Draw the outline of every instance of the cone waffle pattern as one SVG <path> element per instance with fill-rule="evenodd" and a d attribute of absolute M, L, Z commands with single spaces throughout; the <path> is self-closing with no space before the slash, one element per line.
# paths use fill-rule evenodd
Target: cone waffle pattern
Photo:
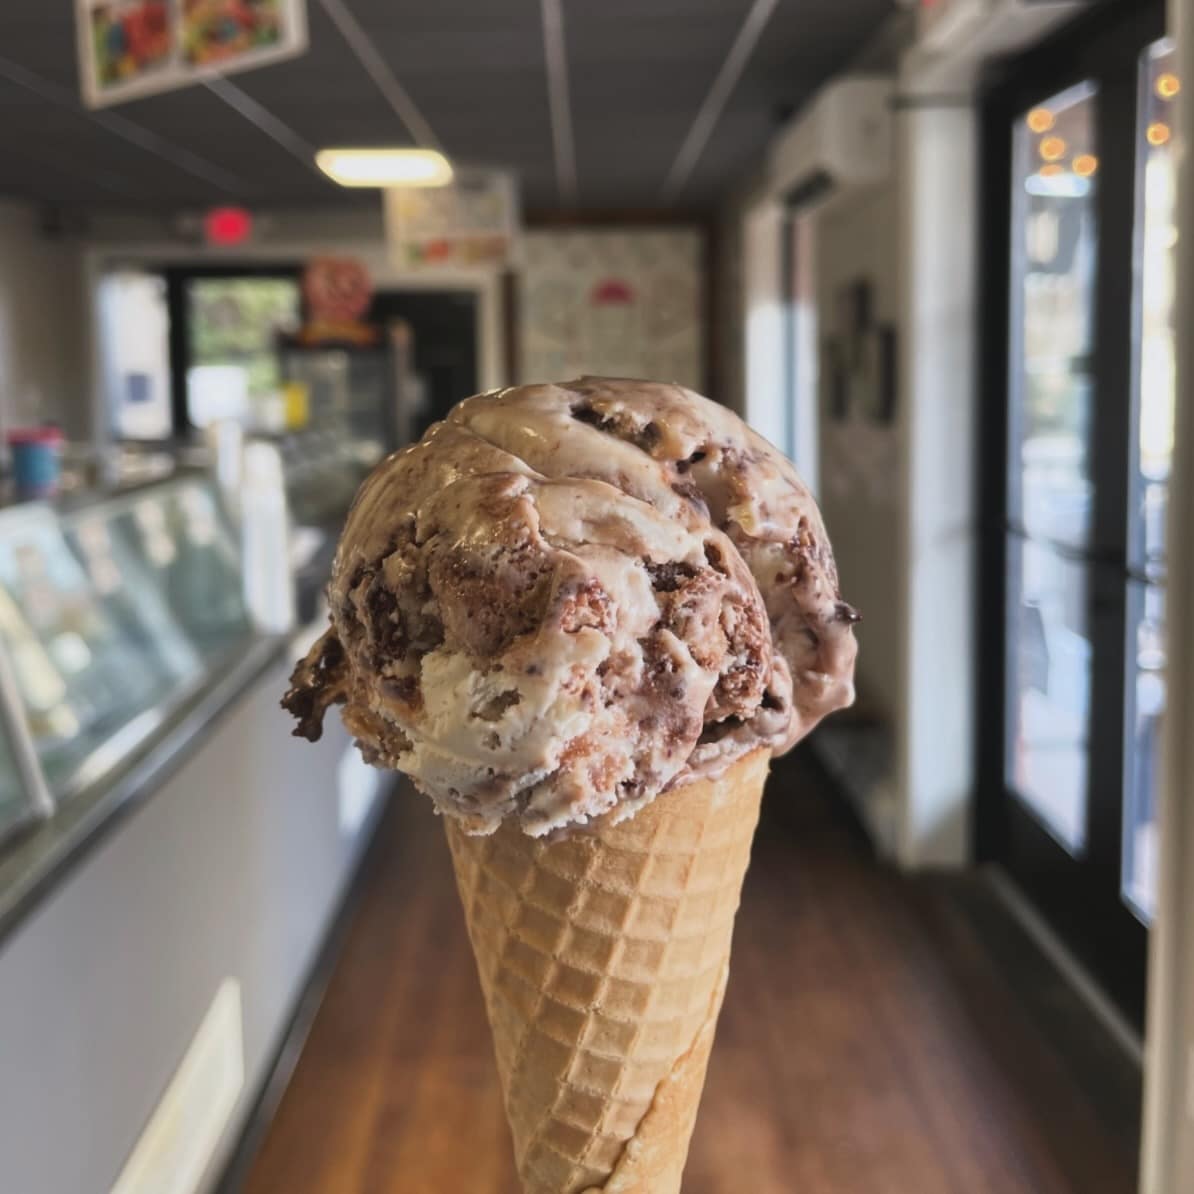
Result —
<path fill-rule="evenodd" d="M 696 781 L 663 795 L 621 826 L 600 825 L 558 841 L 533 840 L 508 823 L 490 837 L 467 837 L 450 819 L 446 825 L 459 887 L 485 996 L 520 1176 L 527 1194 L 632 1194 L 677 1194 L 726 979 L 732 931 L 768 763 L 768 753 L 759 750 L 715 780 Z"/>

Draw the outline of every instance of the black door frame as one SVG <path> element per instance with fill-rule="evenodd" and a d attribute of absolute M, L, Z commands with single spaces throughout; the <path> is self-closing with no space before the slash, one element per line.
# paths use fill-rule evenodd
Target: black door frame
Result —
<path fill-rule="evenodd" d="M 980 431 L 980 644 L 977 742 L 979 787 L 975 830 L 977 858 L 1003 865 L 1132 1024 L 1143 1026 L 1148 932 L 1120 898 L 1125 734 L 1129 493 L 1136 331 L 1134 296 L 1138 70 L 1142 50 L 1165 35 L 1165 10 L 1160 0 L 1128 0 L 1100 7 L 1027 53 L 991 67 L 983 93 L 981 119 L 980 365 L 982 381 Z M 1091 475 L 1095 488 L 1089 546 L 1046 545 L 1086 566 L 1089 579 L 1088 623 L 1092 654 L 1087 843 L 1080 862 L 1069 855 L 1011 790 L 1005 746 L 1013 699 L 1009 687 L 1006 583 L 1010 541 L 1023 536 L 1010 508 L 1010 395 L 1013 125 L 1032 106 L 1087 80 L 1096 82 L 1096 151 L 1103 166 L 1096 195 L 1098 238 L 1095 291 Z"/>

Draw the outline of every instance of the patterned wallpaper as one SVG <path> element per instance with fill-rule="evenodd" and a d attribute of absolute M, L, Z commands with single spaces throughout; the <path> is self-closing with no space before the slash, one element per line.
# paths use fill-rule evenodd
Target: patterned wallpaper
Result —
<path fill-rule="evenodd" d="M 525 234 L 522 247 L 521 312 L 519 333 L 520 381 L 560 380 L 584 374 L 639 377 L 676 381 L 699 390 L 703 383 L 702 270 L 703 238 L 699 228 L 675 228 L 534 230 Z"/>

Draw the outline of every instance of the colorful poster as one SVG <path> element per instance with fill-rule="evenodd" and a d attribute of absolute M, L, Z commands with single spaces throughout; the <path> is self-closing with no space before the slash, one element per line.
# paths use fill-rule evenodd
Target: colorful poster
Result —
<path fill-rule="evenodd" d="M 357 259 L 348 257 L 316 257 L 309 262 L 304 272 L 302 286 L 306 309 L 307 321 L 297 335 L 298 342 L 306 344 L 334 343 L 357 344 L 372 344 L 378 339 L 379 329 L 365 321 L 373 298 L 373 285 L 366 266 Z"/>
<path fill-rule="evenodd" d="M 415 271 L 506 266 L 512 262 L 518 225 L 517 199 L 513 176 L 499 171 L 459 171 L 450 185 L 444 187 L 392 188 L 386 191 L 386 227 L 391 259 L 399 269 Z"/>
<path fill-rule="evenodd" d="M 92 108 L 191 84 L 212 73 L 230 73 L 300 54 L 307 46 L 306 0 L 76 0 L 80 68 L 83 99 Z"/>

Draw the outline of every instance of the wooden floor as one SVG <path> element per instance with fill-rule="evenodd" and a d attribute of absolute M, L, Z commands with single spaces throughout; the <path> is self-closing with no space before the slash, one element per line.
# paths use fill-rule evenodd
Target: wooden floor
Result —
<path fill-rule="evenodd" d="M 815 769 L 799 760 L 773 781 L 737 928 L 732 975 L 684 1187 L 686 1194 L 1122 1194 L 1135 1188 L 1132 1126 L 1106 1123 L 1055 1052 L 1051 1037 L 1021 1010 L 1011 988 L 961 919 L 942 909 L 924 887 L 880 867 L 830 800 Z M 242 1187 L 247 1194 L 518 1194 L 483 1010 L 441 830 L 423 800 L 399 797 L 385 816 L 338 964 L 294 1076 Z"/>

